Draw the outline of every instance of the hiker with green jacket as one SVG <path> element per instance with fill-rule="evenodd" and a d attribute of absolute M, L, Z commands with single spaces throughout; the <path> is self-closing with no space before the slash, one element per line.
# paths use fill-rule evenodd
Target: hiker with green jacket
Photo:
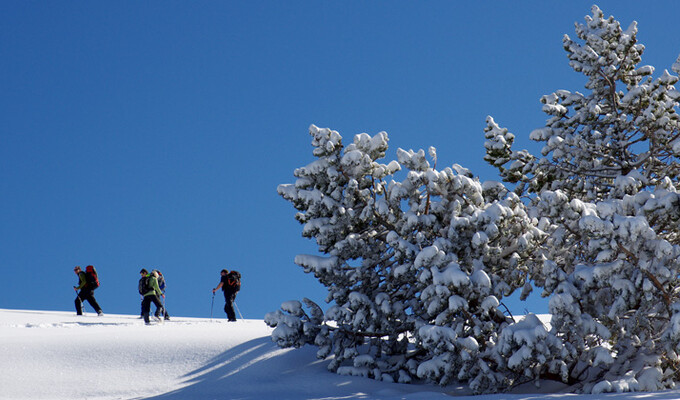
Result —
<path fill-rule="evenodd" d="M 75 266 L 74 271 L 79 279 L 79 283 L 73 287 L 77 294 L 75 301 L 75 304 L 77 315 L 83 315 L 82 303 L 86 300 L 95 310 L 99 316 L 103 315 L 102 309 L 94 297 L 94 291 L 98 286 L 98 282 L 96 276 L 96 272 L 93 266 L 87 266 L 87 273 L 82 271 L 81 266 Z"/>
<path fill-rule="evenodd" d="M 158 284 L 158 274 L 155 270 L 149 275 L 145 269 L 141 269 L 140 273 L 143 277 L 140 281 L 140 292 L 143 296 L 142 307 L 142 315 L 146 324 L 150 324 L 150 310 L 152 301 L 155 304 L 158 310 L 163 310 L 163 306 L 160 297 L 162 294 Z M 162 319 L 157 316 L 156 318 L 158 321 L 162 321 Z M 159 315 L 164 313 L 160 312 Z"/>

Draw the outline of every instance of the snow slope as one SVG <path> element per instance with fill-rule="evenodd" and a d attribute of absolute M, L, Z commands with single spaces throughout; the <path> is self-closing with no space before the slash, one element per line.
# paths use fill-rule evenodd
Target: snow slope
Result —
<path fill-rule="evenodd" d="M 341 376 L 326 371 L 327 362 L 315 359 L 315 349 L 310 347 L 294 350 L 277 348 L 268 337 L 271 331 L 261 320 L 243 320 L 230 324 L 222 319 L 174 318 L 168 322 L 147 327 L 136 316 L 108 315 L 101 317 L 91 314 L 80 317 L 71 312 L 31 311 L 0 309 L 0 399 L 170 399 L 174 400 L 205 399 L 404 399 L 416 400 L 446 399 L 453 395 L 458 399 L 469 399 L 461 389 L 453 387 L 442 388 L 431 385 L 408 385 L 384 383 L 362 378 Z M 592 396 L 580 396 L 560 394 L 521 393 L 477 396 L 475 400 L 595 399 L 600 398 L 625 399 L 679 399 L 680 390 L 655 393 L 619 394 Z"/>

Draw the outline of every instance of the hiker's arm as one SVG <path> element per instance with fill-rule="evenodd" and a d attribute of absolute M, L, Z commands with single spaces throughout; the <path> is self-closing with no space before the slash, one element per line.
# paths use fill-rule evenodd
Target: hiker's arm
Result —
<path fill-rule="evenodd" d="M 213 289 L 213 293 L 215 293 L 215 292 L 223 287 L 223 283 L 221 280 L 217 287 Z"/>

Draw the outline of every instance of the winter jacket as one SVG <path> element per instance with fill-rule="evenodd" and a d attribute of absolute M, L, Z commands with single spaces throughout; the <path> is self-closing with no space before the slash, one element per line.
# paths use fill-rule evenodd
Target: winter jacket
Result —
<path fill-rule="evenodd" d="M 79 285 L 75 287 L 78 290 L 84 289 L 87 284 L 87 282 L 86 273 L 81 271 L 78 275 L 79 277 Z"/>
<path fill-rule="evenodd" d="M 148 292 L 143 295 L 145 296 L 156 295 L 160 297 L 162 294 L 162 292 L 159 287 L 157 278 L 156 278 L 152 275 L 148 277 L 149 279 L 149 286 L 152 288 Z"/>
<path fill-rule="evenodd" d="M 165 281 L 163 276 L 161 275 L 159 275 L 158 280 L 159 289 L 160 289 L 162 293 L 165 293 Z"/>

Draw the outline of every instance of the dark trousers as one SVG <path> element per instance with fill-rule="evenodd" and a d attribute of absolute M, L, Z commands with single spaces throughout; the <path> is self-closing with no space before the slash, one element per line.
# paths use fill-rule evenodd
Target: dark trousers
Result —
<path fill-rule="evenodd" d="M 225 301 L 225 305 L 224 310 L 227 315 L 229 321 L 236 321 L 236 315 L 234 309 L 234 303 L 236 295 L 236 293 L 232 293 L 224 291 Z"/>
<path fill-rule="evenodd" d="M 163 310 L 163 306 L 157 295 L 153 294 L 154 295 L 148 295 L 144 296 L 142 303 L 142 315 L 146 323 L 150 322 L 149 318 L 151 303 L 154 303 L 157 308 L 156 312 L 156 316 L 160 315 Z"/>
<path fill-rule="evenodd" d="M 169 319 L 169 317 L 170 317 L 166 307 L 163 305 L 160 309 L 157 305 L 156 308 L 155 316 L 158 317 L 163 313 L 165 315 L 163 315 L 165 319 Z M 142 318 L 144 314 L 143 307 L 143 300 L 142 303 L 140 316 L 141 314 Z"/>
<path fill-rule="evenodd" d="M 83 301 L 87 301 L 94 309 L 98 313 L 102 312 L 101 308 L 94 297 L 94 293 L 92 290 L 82 289 L 77 296 L 75 300 L 75 304 L 77 315 L 82 315 L 82 305 Z"/>

